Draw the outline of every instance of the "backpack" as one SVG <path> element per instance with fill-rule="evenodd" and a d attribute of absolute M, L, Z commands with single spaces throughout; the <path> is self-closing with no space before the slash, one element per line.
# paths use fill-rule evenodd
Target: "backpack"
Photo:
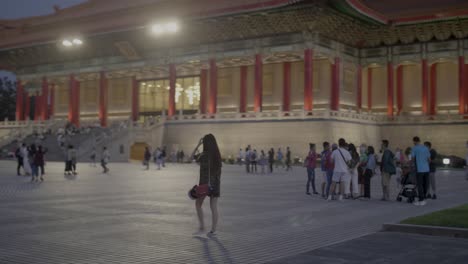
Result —
<path fill-rule="evenodd" d="M 256 158 L 256 153 L 254 152 L 252 152 L 250 156 L 251 160 L 254 160 L 255 161 L 257 157 Z"/>

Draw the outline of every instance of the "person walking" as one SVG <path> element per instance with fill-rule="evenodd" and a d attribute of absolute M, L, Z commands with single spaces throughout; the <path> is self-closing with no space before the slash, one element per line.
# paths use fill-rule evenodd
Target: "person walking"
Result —
<path fill-rule="evenodd" d="M 363 197 L 364 195 L 364 174 L 366 169 L 367 159 L 368 161 L 367 152 L 367 147 L 365 144 L 361 144 L 360 148 L 359 149 L 360 160 L 358 168 L 358 175 L 359 193 L 359 197 Z"/>
<path fill-rule="evenodd" d="M 261 173 L 263 174 L 265 173 L 265 169 L 267 162 L 266 154 L 265 153 L 263 149 L 262 148 L 260 155 L 259 164 L 261 167 Z"/>
<path fill-rule="evenodd" d="M 251 171 L 253 173 L 257 173 L 257 160 L 258 156 L 257 155 L 257 151 L 255 150 L 254 149 L 252 153 L 251 151 L 250 157 Z"/>
<path fill-rule="evenodd" d="M 203 150 L 198 159 L 200 166 L 200 170 L 199 185 L 208 184 L 210 189 L 208 196 L 210 197 L 210 206 L 212 214 L 212 226 L 209 235 L 215 235 L 217 230 L 218 217 L 218 200 L 220 196 L 220 183 L 222 162 L 220 152 L 215 138 L 212 134 L 208 134 L 201 139 L 197 148 L 201 145 L 203 145 Z M 205 196 L 196 199 L 195 205 L 199 222 L 199 229 L 198 233 L 204 232 L 205 228 L 203 211 L 202 207 L 205 197 Z"/>
<path fill-rule="evenodd" d="M 249 173 L 250 173 L 250 157 L 251 153 L 250 146 L 249 144 L 245 151 L 245 158 L 246 172 Z"/>
<path fill-rule="evenodd" d="M 165 167 L 166 160 L 167 154 L 166 146 L 164 146 L 161 151 L 161 161 L 162 167 Z"/>
<path fill-rule="evenodd" d="M 390 186 L 391 176 L 396 174 L 396 168 L 395 164 L 394 155 L 390 149 L 389 148 L 389 141 L 387 140 L 382 140 L 382 153 L 381 170 L 382 180 L 381 182 L 383 195 L 381 200 L 384 201 L 389 201 L 390 199 Z"/>
<path fill-rule="evenodd" d="M 158 149 L 157 147 L 154 153 L 154 161 L 157 166 L 157 170 L 161 170 L 161 166 L 163 163 L 163 154 L 162 150 L 158 147 Z"/>
<path fill-rule="evenodd" d="M 316 145 L 310 142 L 309 147 L 309 151 L 304 163 L 305 168 L 306 167 L 307 171 L 307 175 L 308 177 L 306 185 L 306 195 L 311 195 L 310 190 L 310 186 L 312 186 L 313 194 L 319 194 L 316 190 L 315 181 L 315 175 L 316 163 L 318 156 L 316 152 Z"/>
<path fill-rule="evenodd" d="M 427 182 L 426 188 L 427 198 L 437 199 L 436 190 L 436 178 L 435 180 L 436 167 L 435 160 L 437 156 L 437 152 L 436 150 L 432 148 L 432 146 L 431 142 L 427 141 L 423 144 L 429 149 L 430 155 L 430 159 L 429 168 L 430 166 L 429 178 Z M 431 193 L 431 189 L 432 191 L 432 196 Z"/>
<path fill-rule="evenodd" d="M 332 181 L 333 171 L 333 162 L 331 158 L 332 151 L 331 151 L 330 147 L 330 143 L 325 141 L 322 145 L 323 146 L 323 150 L 321 153 L 321 168 L 323 177 L 321 188 L 322 194 L 323 199 L 327 199 Z"/>
<path fill-rule="evenodd" d="M 367 160 L 364 173 L 364 193 L 363 197 L 368 200 L 371 199 L 371 179 L 374 174 L 375 170 L 377 167 L 377 161 L 375 153 L 375 150 L 373 146 L 368 146 L 366 156 L 367 154 Z"/>
<path fill-rule="evenodd" d="M 286 152 L 286 171 L 290 171 L 288 170 L 292 169 L 291 164 L 292 160 L 291 159 L 291 152 L 289 147 L 288 145 Z"/>
<path fill-rule="evenodd" d="M 427 204 L 425 200 L 426 196 L 426 187 L 429 176 L 430 170 L 429 164 L 430 162 L 430 153 L 427 147 L 420 144 L 420 138 L 416 136 L 413 139 L 414 147 L 412 148 L 411 157 L 415 160 L 416 168 L 416 173 L 418 193 L 418 197 L 419 197 L 418 201 L 414 201 L 413 205 L 419 206 L 423 206 Z"/>
<path fill-rule="evenodd" d="M 340 202 L 343 198 L 344 191 L 344 184 L 341 182 L 346 181 L 349 176 L 349 169 L 347 163 L 352 159 L 351 155 L 346 148 L 346 141 L 341 137 L 338 142 L 338 148 L 332 152 L 331 159 L 333 160 L 334 168 L 332 179 L 332 183 L 330 188 L 330 192 L 327 200 L 330 201 L 332 200 L 335 193 L 336 184 L 340 184 L 340 193 L 339 198 Z"/>
<path fill-rule="evenodd" d="M 20 168 L 21 170 L 22 166 L 24 171 L 23 158 L 21 151 L 21 146 L 20 146 L 16 149 L 15 154 L 15 156 L 17 160 L 17 176 L 21 176 Z"/>
<path fill-rule="evenodd" d="M 110 160 L 110 154 L 106 146 L 104 146 L 103 149 L 101 156 L 101 165 L 103 169 L 103 173 L 105 173 L 109 172 L 109 168 L 107 166 Z"/>
<path fill-rule="evenodd" d="M 146 166 L 146 170 L 149 170 L 150 167 L 151 153 L 148 146 L 146 146 L 145 149 L 144 155 L 144 159 L 143 164 Z"/>
<path fill-rule="evenodd" d="M 351 197 L 355 199 L 359 197 L 358 173 L 358 168 L 360 161 L 360 157 L 354 144 L 349 144 L 348 149 L 349 153 L 351 154 L 353 167 L 351 168 L 349 172 L 351 177 L 350 176 L 350 180 L 351 186 L 347 185 L 346 188 L 346 192 L 350 192 L 351 193 Z M 349 194 L 347 198 L 350 198 Z"/>
<path fill-rule="evenodd" d="M 23 159 L 23 168 L 25 172 L 25 176 L 30 176 L 32 172 L 29 154 L 30 156 L 29 148 L 25 145 L 27 144 L 23 143 L 20 152 Z"/>
<path fill-rule="evenodd" d="M 40 145 L 39 144 L 35 158 L 36 165 L 38 166 L 38 169 L 40 169 L 40 180 L 42 181 L 44 180 L 43 177 L 45 174 L 45 168 L 44 170 L 45 164 L 45 154 L 47 153 L 47 149 L 45 149 Z"/>
<path fill-rule="evenodd" d="M 268 157 L 269 169 L 270 173 L 273 173 L 273 165 L 275 161 L 274 159 L 275 155 L 274 150 L 275 149 L 271 148 L 268 153 Z"/>
<path fill-rule="evenodd" d="M 277 154 L 276 167 L 277 169 L 279 165 L 283 167 L 281 168 L 284 168 L 283 158 L 283 154 L 281 150 L 281 148 L 278 148 Z"/>
<path fill-rule="evenodd" d="M 36 159 L 37 153 L 37 149 L 34 143 L 30 147 L 29 152 L 28 159 L 30 163 L 31 169 L 31 182 L 38 181 L 39 168 L 38 167 L 38 160 Z"/>

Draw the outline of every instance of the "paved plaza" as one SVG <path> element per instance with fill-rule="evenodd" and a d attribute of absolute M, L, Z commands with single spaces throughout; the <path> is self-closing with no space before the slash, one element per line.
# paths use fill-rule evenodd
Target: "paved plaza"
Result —
<path fill-rule="evenodd" d="M 214 237 L 192 237 L 197 228 L 194 202 L 188 199 L 186 191 L 197 182 L 198 168 L 194 165 L 169 164 L 163 171 L 144 171 L 140 164 L 122 163 L 110 164 L 110 175 L 101 174 L 101 169 L 78 163 L 79 176 L 63 176 L 63 163 L 48 163 L 46 181 L 42 183 L 30 183 L 28 178 L 15 176 L 16 163 L 3 161 L 0 164 L 0 263 L 107 263 L 277 263 L 320 248 L 332 247 L 346 241 L 371 235 L 380 230 L 383 223 L 396 222 L 405 218 L 466 203 L 468 195 L 468 181 L 464 180 L 462 172 L 450 171 L 440 171 L 437 175 L 439 200 L 430 200 L 427 206 L 417 207 L 404 203 L 380 201 L 380 177 L 372 178 L 372 201 L 351 200 L 327 202 L 317 196 L 305 196 L 306 173 L 304 168 L 295 167 L 293 172 L 276 172 L 272 175 L 246 175 L 244 168 L 234 165 L 224 165 L 221 188 L 219 233 Z M 205 203 L 205 217 L 208 229 L 210 225 L 209 205 Z M 381 255 L 374 261 L 368 258 L 366 263 L 396 263 L 383 260 Z M 396 182 L 392 181 L 393 196 L 396 196 Z M 346 259 L 328 263 L 346 263 Z M 396 244 L 400 240 L 393 238 Z M 403 237 L 401 243 L 407 243 Z"/>

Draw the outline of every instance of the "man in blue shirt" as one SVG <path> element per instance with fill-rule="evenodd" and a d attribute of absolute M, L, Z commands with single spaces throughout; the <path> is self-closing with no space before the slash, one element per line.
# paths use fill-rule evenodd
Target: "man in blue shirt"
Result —
<path fill-rule="evenodd" d="M 414 158 L 416 167 L 417 177 L 417 184 L 419 200 L 417 203 L 415 200 L 414 205 L 420 206 L 418 205 L 424 206 L 426 203 L 425 199 L 426 195 L 426 191 L 425 187 L 427 183 L 429 175 L 430 169 L 429 165 L 430 161 L 430 153 L 427 147 L 421 144 L 420 143 L 420 138 L 416 136 L 412 139 L 415 146 L 412 149 L 411 156 Z"/>

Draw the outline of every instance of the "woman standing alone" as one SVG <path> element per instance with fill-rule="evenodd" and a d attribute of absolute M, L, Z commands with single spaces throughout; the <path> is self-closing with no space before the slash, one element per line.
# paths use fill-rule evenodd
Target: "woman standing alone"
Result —
<path fill-rule="evenodd" d="M 211 134 L 206 135 L 200 140 L 199 145 L 203 144 L 203 151 L 197 159 L 200 165 L 200 172 L 199 185 L 208 184 L 210 188 L 210 191 L 208 195 L 210 198 L 210 206 L 212 214 L 212 227 L 209 234 L 214 235 L 216 231 L 218 219 L 218 211 L 217 207 L 218 199 L 220 196 L 220 180 L 222 163 L 219 149 L 215 137 Z M 196 201 L 196 209 L 199 222 L 199 233 L 204 232 L 205 229 L 203 211 L 202 207 L 205 197 L 199 197 Z"/>

